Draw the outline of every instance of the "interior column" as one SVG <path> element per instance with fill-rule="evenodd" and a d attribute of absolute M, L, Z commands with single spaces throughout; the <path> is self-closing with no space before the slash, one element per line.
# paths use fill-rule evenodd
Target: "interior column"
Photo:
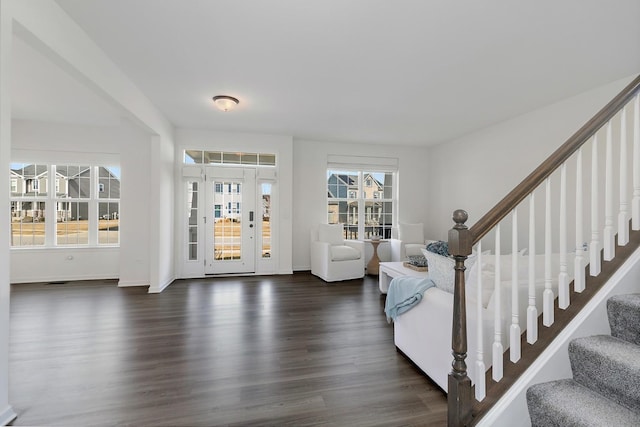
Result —
<path fill-rule="evenodd" d="M 4 209 L 0 209 L 0 259 L 0 425 L 5 425 L 12 421 L 16 415 L 8 401 L 9 350 L 10 316 L 10 226 L 10 212 L 6 204 Z M 12 17 L 10 12 L 11 2 L 1 0 L 0 5 L 0 170 L 8 173 L 10 166 L 11 138 L 11 111 L 10 82 L 12 31 Z M 9 186 L 0 184 L 0 200 L 9 201 Z"/>

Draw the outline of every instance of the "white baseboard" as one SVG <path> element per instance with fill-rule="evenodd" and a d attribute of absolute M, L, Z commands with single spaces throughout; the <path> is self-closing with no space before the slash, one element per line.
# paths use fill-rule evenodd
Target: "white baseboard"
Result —
<path fill-rule="evenodd" d="M 133 281 L 124 281 L 120 280 L 118 283 L 118 287 L 148 287 L 149 283 L 147 282 Z"/>
<path fill-rule="evenodd" d="M 174 276 L 166 281 L 157 288 L 152 288 L 150 285 L 148 293 L 160 293 L 170 285 L 176 280 Z"/>
<path fill-rule="evenodd" d="M 50 276 L 47 277 L 43 276 L 32 276 L 22 277 L 17 280 L 11 280 L 10 283 L 13 284 L 36 283 L 48 282 L 69 281 L 94 280 L 107 280 L 118 279 L 118 276 L 108 275 L 63 275 L 61 276 L 52 277 Z"/>
<path fill-rule="evenodd" d="M 1 426 L 5 426 L 17 418 L 17 415 L 13 410 L 11 406 L 7 406 L 4 411 L 0 413 L 0 424 Z"/>

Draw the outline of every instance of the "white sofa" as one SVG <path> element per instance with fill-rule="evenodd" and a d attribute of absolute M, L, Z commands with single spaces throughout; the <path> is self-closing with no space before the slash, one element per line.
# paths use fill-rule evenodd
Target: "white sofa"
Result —
<path fill-rule="evenodd" d="M 448 377 L 453 359 L 451 346 L 452 328 L 453 294 L 435 286 L 426 291 L 420 303 L 405 313 L 397 317 L 394 323 L 394 344 L 437 384 L 446 392 Z M 495 309 L 497 303 L 494 293 L 495 272 L 490 267 L 495 264 L 495 256 L 483 256 L 482 264 L 484 265 L 482 275 L 483 290 L 481 299 L 482 303 L 483 359 L 486 369 L 490 369 L 492 357 L 491 351 L 494 339 Z M 469 377 L 475 382 L 477 377 L 478 325 L 478 305 L 477 278 L 479 273 L 477 264 L 470 268 L 467 277 L 466 296 L 468 345 L 466 363 Z M 501 260 L 501 311 L 502 343 L 504 350 L 508 348 L 508 337 L 511 320 L 511 255 L 502 255 Z M 528 302 L 528 256 L 519 255 L 518 289 L 519 299 L 519 324 L 522 333 L 526 330 L 526 310 Z M 535 255 L 536 287 L 536 304 L 538 315 L 542 313 L 542 295 L 544 288 L 544 255 Z M 557 275 L 559 271 L 559 258 L 555 254 L 552 264 L 554 293 L 557 297 Z M 570 280 L 573 275 L 573 258 L 570 255 L 568 265 Z"/>
<path fill-rule="evenodd" d="M 356 279 L 364 277 L 364 241 L 348 240 L 344 239 L 343 224 L 321 224 L 316 227 L 311 229 L 311 241 L 310 245 L 311 257 L 311 273 L 328 282 Z"/>
<path fill-rule="evenodd" d="M 453 360 L 451 344 L 453 295 L 438 288 L 432 287 L 426 291 L 421 302 L 417 306 L 397 317 L 394 323 L 394 340 L 397 347 L 437 384 L 447 392 L 448 375 L 451 370 L 451 365 Z M 473 361 L 477 352 L 477 334 L 470 329 L 475 328 L 477 316 L 474 300 L 467 298 L 467 324 L 468 344 L 467 363 L 468 375 L 473 379 L 476 370 Z M 485 359 L 490 358 L 490 346 L 484 345 Z M 485 325 L 485 337 L 492 330 L 490 325 Z"/>

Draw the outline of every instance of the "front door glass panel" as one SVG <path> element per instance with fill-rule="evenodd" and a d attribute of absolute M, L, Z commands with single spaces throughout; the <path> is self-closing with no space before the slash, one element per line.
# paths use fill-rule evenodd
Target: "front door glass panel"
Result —
<path fill-rule="evenodd" d="M 242 259 L 242 197 L 243 183 L 236 181 L 224 181 L 215 183 L 214 206 L 214 260 L 218 261 L 223 260 L 238 260 Z"/>

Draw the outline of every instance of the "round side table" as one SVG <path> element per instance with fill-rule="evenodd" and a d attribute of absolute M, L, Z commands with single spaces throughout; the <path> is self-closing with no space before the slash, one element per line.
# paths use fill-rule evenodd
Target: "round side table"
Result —
<path fill-rule="evenodd" d="M 377 249 L 380 243 L 387 241 L 384 239 L 375 240 L 369 239 L 365 239 L 365 241 L 371 244 L 373 248 L 373 253 L 372 257 L 367 265 L 367 275 L 379 275 L 379 265 L 380 261 L 377 253 Z"/>

